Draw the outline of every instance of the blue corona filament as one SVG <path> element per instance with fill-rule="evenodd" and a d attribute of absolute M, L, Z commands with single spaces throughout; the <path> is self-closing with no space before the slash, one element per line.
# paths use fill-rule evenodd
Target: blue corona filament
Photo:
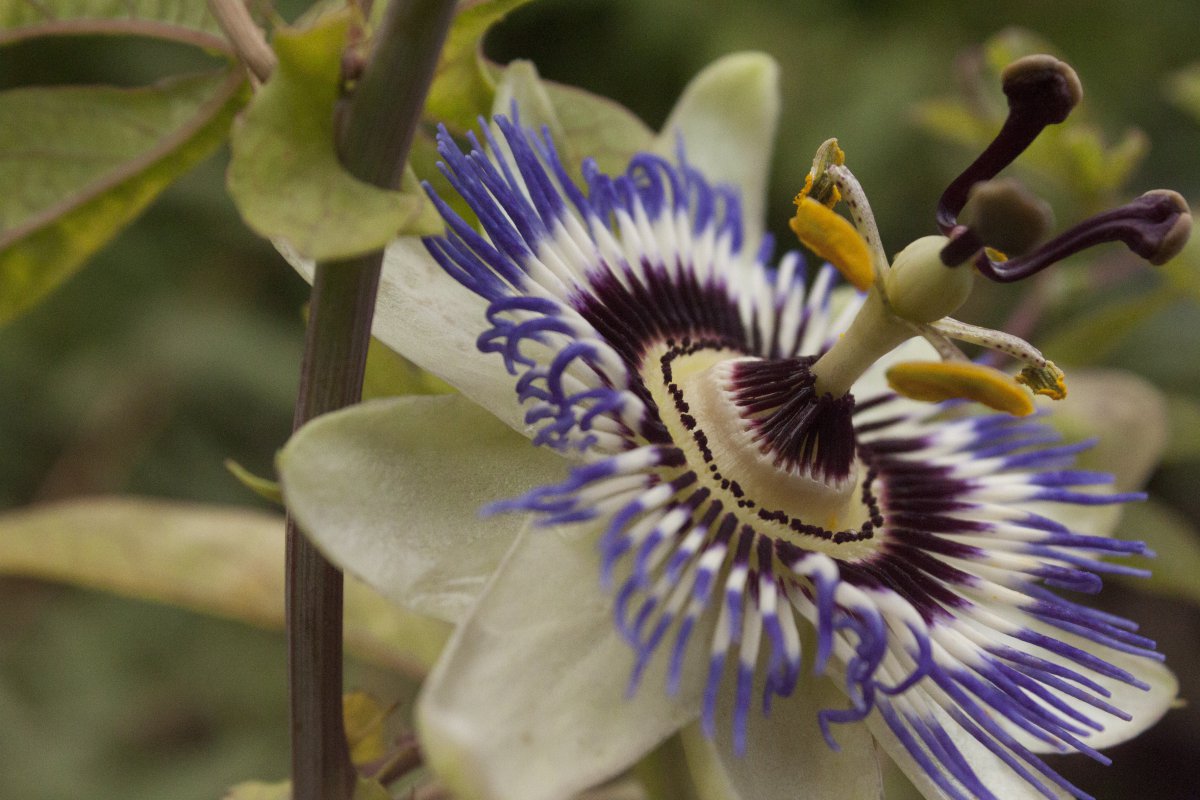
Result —
<path fill-rule="evenodd" d="M 635 653 L 629 691 L 681 691 L 690 663 L 703 663 L 702 726 L 711 735 L 731 735 L 735 750 L 745 750 L 753 713 L 772 714 L 811 672 L 830 674 L 844 687 L 849 705 L 822 712 L 819 725 L 836 750 L 836 726 L 878 715 L 932 782 L 953 798 L 992 798 L 949 730 L 965 733 L 1043 795 L 1088 797 L 1045 764 L 1031 743 L 1106 760 L 1086 744 L 1088 735 L 1127 715 L 1109 702 L 1114 683 L 1142 686 L 1137 676 L 1106 661 L 1106 651 L 1160 659 L 1133 624 L 1056 594 L 1097 592 L 1101 573 L 1141 574 L 1103 558 L 1146 554 L 1143 544 L 1080 533 L 1070 525 L 1071 507 L 1125 502 L 1141 495 L 1112 492 L 1110 476 L 1072 468 L 1073 457 L 1091 443 L 1063 444 L 1045 421 L 910 401 L 865 375 L 842 406 L 821 412 L 826 418 L 796 422 L 786 404 L 813 381 L 805 370 L 833 345 L 864 301 L 864 294 L 840 288 L 828 264 L 811 272 L 794 252 L 770 265 L 770 244 L 746 246 L 737 191 L 712 184 L 685 162 L 640 153 L 621 175 L 607 175 L 585 160 L 578 184 L 548 137 L 499 116 L 463 152 L 444 129 L 438 138 L 443 173 L 478 221 L 464 220 L 427 185 L 447 231 L 424 242 L 446 273 L 489 303 L 477 347 L 504 361 L 535 443 L 563 450 L 576 463 L 564 481 L 494 505 L 488 510 L 530 512 L 546 525 L 583 524 L 596 531 L 603 581 L 614 597 L 614 622 Z M 643 671 L 654 658 L 666 659 L 666 686 L 641 686 Z"/>

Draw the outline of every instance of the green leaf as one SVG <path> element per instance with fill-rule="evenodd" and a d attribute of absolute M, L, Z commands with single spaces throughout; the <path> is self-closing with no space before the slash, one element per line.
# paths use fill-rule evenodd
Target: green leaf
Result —
<path fill-rule="evenodd" d="M 228 188 L 248 226 L 265 237 L 283 240 L 302 256 L 319 260 L 346 258 L 379 249 L 398 235 L 439 231 L 437 214 L 408 174 L 402 192 L 387 191 L 358 180 L 342 167 L 334 146 L 335 105 L 339 95 L 340 63 L 351 21 L 350 13 L 325 14 L 311 29 L 281 29 L 276 33 L 273 45 L 279 60 L 276 70 L 235 124 L 232 139 L 233 155 L 228 174 Z"/>
<path fill-rule="evenodd" d="M 356 691 L 343 694 L 343 713 L 347 742 L 349 746 L 351 759 L 355 765 L 361 766 L 382 758 L 385 753 L 384 732 L 384 723 L 389 713 L 389 709 L 384 708 L 375 697 L 366 692 Z"/>
<path fill-rule="evenodd" d="M 1121 341 L 1143 323 L 1177 298 L 1177 291 L 1168 285 L 1136 298 L 1122 300 L 1091 312 L 1053 333 L 1040 344 L 1042 350 L 1064 364 L 1087 365 L 1100 362 L 1118 347 Z"/>
<path fill-rule="evenodd" d="M 1148 138 L 1138 129 L 1128 129 L 1115 144 L 1108 144 L 1101 128 L 1088 122 L 1087 107 L 1079 107 L 1064 124 L 1048 126 L 1016 163 L 1016 169 L 1030 175 L 1089 210 L 1110 204 L 1148 152 Z M 1006 66 L 1021 57 L 1038 53 L 1057 54 L 1057 49 L 1036 34 L 1017 28 L 1008 28 L 988 40 L 984 45 L 982 62 L 965 75 L 966 96 L 950 100 L 943 99 L 924 102 L 916 106 L 915 119 L 920 126 L 943 140 L 975 150 L 985 147 L 999 130 L 1005 117 L 1001 86 L 1001 73 Z"/>
<path fill-rule="evenodd" d="M 291 786 L 290 781 L 271 783 L 253 781 L 234 785 L 222 800 L 291 800 Z M 376 781 L 359 775 L 352 800 L 391 800 L 391 796 L 383 786 Z"/>
<path fill-rule="evenodd" d="M 486 65 L 481 48 L 483 37 L 490 28 L 510 12 L 530 0 L 466 0 L 461 2 L 446 41 L 426 104 L 426 115 L 460 132 L 465 131 L 475 126 L 477 117 L 488 114 L 492 107 L 495 85 Z"/>
<path fill-rule="evenodd" d="M 225 53 L 233 52 L 204 2 L 197 0 L 14 0 L 0 3 L 0 46 L 25 39 L 49 35 L 126 34 L 174 40 Z"/>
<path fill-rule="evenodd" d="M 1152 576 L 1147 579 L 1128 578 L 1129 585 L 1165 596 L 1179 598 L 1200 604 L 1200 533 L 1187 517 L 1164 504 L 1153 501 L 1128 505 L 1120 527 L 1120 538 L 1143 540 L 1156 554 L 1156 558 L 1142 565 L 1152 570 Z"/>
<path fill-rule="evenodd" d="M 147 88 L 78 87 L 26 88 L 0 93 L 0 185 L 7 188 L 0 196 L 0 323 L 6 322 L 36 303 L 71 275 L 172 182 L 213 151 L 223 141 L 235 111 L 245 100 L 245 82 L 237 70 L 167 80 Z"/>
<path fill-rule="evenodd" d="M 1171 76 L 1166 87 L 1167 97 L 1179 108 L 1192 116 L 1195 121 L 1200 122 L 1200 62 L 1191 65 Z"/>
<path fill-rule="evenodd" d="M 979 149 L 986 145 L 995 135 L 1000 126 L 998 122 L 974 112 L 964 103 L 957 100 L 935 99 L 917 103 L 913 112 L 915 122 L 926 131 L 946 141 L 966 148 Z"/>
<path fill-rule="evenodd" d="M 225 468 L 244 486 L 267 501 L 277 505 L 282 505 L 282 492 L 277 482 L 257 475 L 252 472 L 233 459 L 225 459 L 224 464 Z"/>
<path fill-rule="evenodd" d="M 284 616 L 283 517 L 253 510 L 121 497 L 98 497 L 37 506 L 0 514 L 0 573 L 16 574 L 88 587 L 138 599 L 155 601 L 270 628 L 282 628 Z M 345 631 L 347 649 L 368 660 L 418 676 L 434 662 L 448 633 L 448 626 L 398 609 L 359 582 L 348 577 L 345 588 Z"/>
<path fill-rule="evenodd" d="M 376 781 L 362 776 L 358 776 L 352 800 L 392 800 L 391 796 L 386 789 L 386 788 Z"/>
<path fill-rule="evenodd" d="M 1166 397 L 1168 426 L 1171 434 L 1163 457 L 1164 462 L 1171 463 L 1200 460 L 1200 401 L 1190 396 L 1179 394 L 1171 394 Z"/>
<path fill-rule="evenodd" d="M 520 108 L 522 125 L 539 131 L 544 125 L 549 129 L 564 163 L 577 180 L 582 180 L 581 163 L 586 156 L 594 159 L 601 170 L 613 174 L 623 173 L 635 153 L 649 149 L 653 141 L 653 133 L 638 117 L 617 103 L 577 88 L 542 80 L 531 61 L 513 61 L 499 75 L 491 114 L 510 115 L 513 101 Z"/>
<path fill-rule="evenodd" d="M 983 44 L 985 64 L 997 79 L 1003 70 L 1014 61 L 1025 56 L 1037 54 L 1048 54 L 1061 57 L 1060 51 L 1046 39 L 1031 31 L 1020 27 L 1007 27 L 991 37 Z"/>
<path fill-rule="evenodd" d="M 369 344 L 361 399 L 366 400 L 384 397 L 420 394 L 446 394 L 455 392 L 454 388 L 433 374 L 419 367 L 373 337 Z"/>
<path fill-rule="evenodd" d="M 234 786 L 224 795 L 223 800 L 291 800 L 291 782 L 286 780 L 281 782 L 269 783 L 257 781 L 252 781 L 240 783 Z"/>

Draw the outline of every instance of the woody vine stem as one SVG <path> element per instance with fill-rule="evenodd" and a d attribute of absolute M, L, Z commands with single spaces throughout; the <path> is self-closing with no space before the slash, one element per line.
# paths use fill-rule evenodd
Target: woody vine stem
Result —
<path fill-rule="evenodd" d="M 293 800 L 349 800 L 356 780 L 345 737 L 342 710 L 342 574 L 323 557 L 289 518 L 286 543 L 286 599 Z M 370 57 L 339 113 L 336 145 L 344 167 L 359 179 L 388 190 L 397 188 L 455 6 L 452 0 L 392 0 L 377 33 Z M 359 402 L 383 252 L 377 251 L 357 258 L 316 265 L 294 423 L 296 429 L 315 416 Z"/>

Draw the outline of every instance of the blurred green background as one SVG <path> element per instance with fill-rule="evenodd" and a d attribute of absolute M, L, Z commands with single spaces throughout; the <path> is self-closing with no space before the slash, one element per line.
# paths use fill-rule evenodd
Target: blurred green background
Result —
<path fill-rule="evenodd" d="M 1009 25 L 1030 29 L 1053 43 L 1084 79 L 1086 115 L 1110 143 L 1136 125 L 1152 144 L 1128 191 L 1166 186 L 1200 202 L 1200 119 L 1169 102 L 1168 77 L 1200 59 L 1200 12 L 1193 0 L 989 3 L 860 0 L 817 4 L 768 0 L 542 0 L 517 11 L 490 35 L 487 51 L 499 61 L 531 57 L 543 75 L 618 99 L 657 127 L 690 76 L 724 52 L 763 49 L 780 61 L 785 102 L 768 225 L 785 244 L 790 203 L 821 140 L 836 135 L 870 196 L 889 250 L 933 230 L 933 208 L 943 187 L 975 153 L 941 140 L 916 123 L 916 104 L 960 91 L 972 49 Z M 223 189 L 224 150 L 176 185 L 50 300 L 0 332 L 0 496 L 5 509 L 57 498 L 112 492 L 255 505 L 258 501 L 221 467 L 227 456 L 264 475 L 289 432 L 307 288 L 271 249 L 245 230 Z M 45 800 L 60 798 L 215 798 L 237 780 L 283 778 L 287 770 L 283 640 L 276 634 L 170 609 L 27 580 L 0 578 L 0 797 Z M 1128 336 L 1095 338 L 1077 323 L 1097 307 L 1130 302 L 1156 291 L 1163 278 L 1130 268 L 1115 248 L 1100 255 L 1123 280 L 1102 282 L 1093 271 L 1050 287 L 1064 301 L 1035 327 L 1035 344 L 1071 331 L 1093 361 L 1132 369 L 1174 396 L 1176 446 L 1151 483 L 1153 497 L 1180 514 L 1186 536 L 1200 513 L 1196 440 L 1200 389 L 1200 305 L 1183 294 L 1130 323 Z M 1111 752 L 1116 764 L 1105 769 L 1079 758 L 1060 762 L 1065 775 L 1102 798 L 1200 799 L 1200 713 L 1181 708 L 1148 734 Z M 0 50 L 0 89 L 29 84 L 104 81 L 137 86 L 203 58 L 172 47 L 122 41 L 63 39 Z M 1200 606 L 1179 596 L 1156 596 L 1116 586 L 1101 598 L 1102 604 L 1141 621 L 1181 678 L 1183 697 L 1200 697 Z M 1000 325 L 1023 296 L 1009 289 L 985 294 L 966 319 Z M 395 697 L 411 690 L 400 679 L 354 665 L 349 679 Z M 1033 185 L 1055 201 L 1061 224 L 1079 218 L 1086 204 L 1034 176 Z M 294 18 L 302 3 L 279 3 L 284 18 Z M 1086 300 L 1072 282 L 1097 284 Z"/>

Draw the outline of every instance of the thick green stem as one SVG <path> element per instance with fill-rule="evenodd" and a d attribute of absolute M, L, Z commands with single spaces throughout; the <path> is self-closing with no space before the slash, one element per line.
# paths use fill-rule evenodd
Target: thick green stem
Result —
<path fill-rule="evenodd" d="M 342 574 L 315 549 L 289 518 L 286 549 L 288 655 L 292 746 L 292 800 L 350 800 L 356 779 L 345 738 L 342 708 Z M 454 0 L 392 0 L 377 36 L 375 48 L 340 121 L 337 148 L 347 169 L 360 178 L 383 188 L 397 188 L 439 54 L 453 15 Z M 294 423 L 297 428 L 315 416 L 359 402 L 383 252 L 379 251 L 351 260 L 316 265 Z"/>

